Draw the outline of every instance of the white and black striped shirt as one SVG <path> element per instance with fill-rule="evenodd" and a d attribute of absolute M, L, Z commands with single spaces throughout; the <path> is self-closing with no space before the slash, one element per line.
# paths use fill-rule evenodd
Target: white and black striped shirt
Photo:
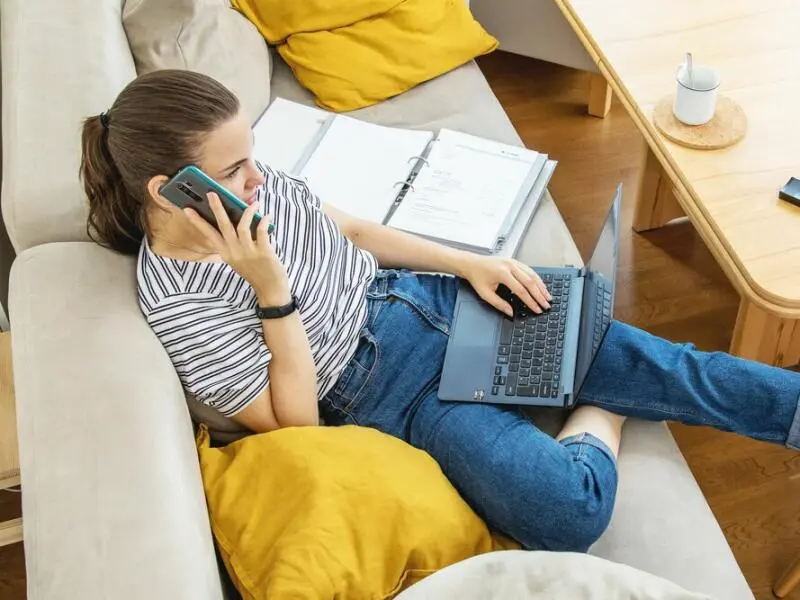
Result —
<path fill-rule="evenodd" d="M 268 365 L 272 356 L 265 343 L 261 323 L 254 311 L 257 301 L 251 287 L 227 264 L 220 262 L 194 262 L 162 257 L 153 253 L 145 239 L 139 254 L 137 274 L 140 306 L 148 322 L 166 349 L 186 390 L 198 399 L 227 416 L 237 414 L 268 386 Z M 366 292 L 377 271 L 377 262 L 371 254 L 354 246 L 320 208 L 320 200 L 310 192 L 306 184 L 287 175 L 259 165 L 267 180 L 256 196 L 263 211 L 271 216 L 275 229 L 270 237 L 277 254 L 286 269 L 292 293 L 297 302 L 316 366 L 319 396 L 326 394 L 357 347 L 360 332 L 367 318 Z"/>

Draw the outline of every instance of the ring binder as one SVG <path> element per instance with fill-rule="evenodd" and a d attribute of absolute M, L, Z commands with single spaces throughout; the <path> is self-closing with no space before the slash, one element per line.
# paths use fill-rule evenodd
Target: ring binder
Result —
<path fill-rule="evenodd" d="M 426 166 L 430 166 L 428 159 L 421 155 L 415 155 L 417 156 L 412 156 L 408 158 L 407 162 L 414 160 L 420 161 L 424 162 Z"/>
<path fill-rule="evenodd" d="M 413 184 L 406 180 L 407 181 L 398 181 L 393 184 L 393 187 L 397 187 L 398 185 L 405 186 L 409 188 L 413 191 L 415 191 Z"/>

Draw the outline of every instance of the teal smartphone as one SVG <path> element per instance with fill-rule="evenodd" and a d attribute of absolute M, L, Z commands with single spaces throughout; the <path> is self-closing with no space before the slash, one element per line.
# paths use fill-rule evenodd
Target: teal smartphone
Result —
<path fill-rule="evenodd" d="M 192 164 L 183 168 L 159 189 L 160 194 L 176 206 L 180 208 L 192 208 L 205 220 L 217 228 L 217 221 L 208 201 L 208 193 L 213 192 L 217 194 L 228 217 L 234 226 L 238 226 L 242 216 L 248 205 L 197 167 Z M 252 238 L 256 237 L 257 228 L 261 220 L 261 215 L 255 213 L 250 227 Z M 272 233 L 274 225 L 270 224 L 268 228 L 268 233 Z"/>

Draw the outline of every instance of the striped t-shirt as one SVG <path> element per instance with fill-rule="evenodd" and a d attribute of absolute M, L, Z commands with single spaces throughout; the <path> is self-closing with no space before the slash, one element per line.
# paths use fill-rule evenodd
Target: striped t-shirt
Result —
<path fill-rule="evenodd" d="M 139 254 L 137 273 L 140 306 L 148 322 L 168 353 L 186 390 L 196 398 L 227 416 L 238 413 L 261 393 L 269 383 L 268 368 L 272 354 L 265 343 L 261 322 L 255 314 L 257 300 L 251 286 L 224 262 L 194 262 L 163 257 L 152 252 L 145 238 Z M 257 198 L 263 213 L 270 215 L 275 228 L 269 239 L 286 270 L 292 294 L 297 302 L 316 367 L 319 397 L 323 397 L 334 384 L 341 370 L 354 353 L 367 315 L 366 292 L 377 271 L 377 262 L 371 254 L 354 246 L 320 208 L 320 200 L 310 192 L 306 184 L 287 175 L 259 165 L 267 181 L 259 190 Z"/>

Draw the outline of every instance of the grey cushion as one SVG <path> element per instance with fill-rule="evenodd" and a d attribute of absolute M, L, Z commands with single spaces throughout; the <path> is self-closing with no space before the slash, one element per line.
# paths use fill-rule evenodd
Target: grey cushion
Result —
<path fill-rule="evenodd" d="M 270 96 L 270 55 L 265 41 L 254 25 L 230 6 L 228 0 L 126 0 L 123 12 L 123 24 L 139 74 L 164 69 L 187 69 L 211 76 L 236 94 L 252 123 L 268 105 Z"/>

